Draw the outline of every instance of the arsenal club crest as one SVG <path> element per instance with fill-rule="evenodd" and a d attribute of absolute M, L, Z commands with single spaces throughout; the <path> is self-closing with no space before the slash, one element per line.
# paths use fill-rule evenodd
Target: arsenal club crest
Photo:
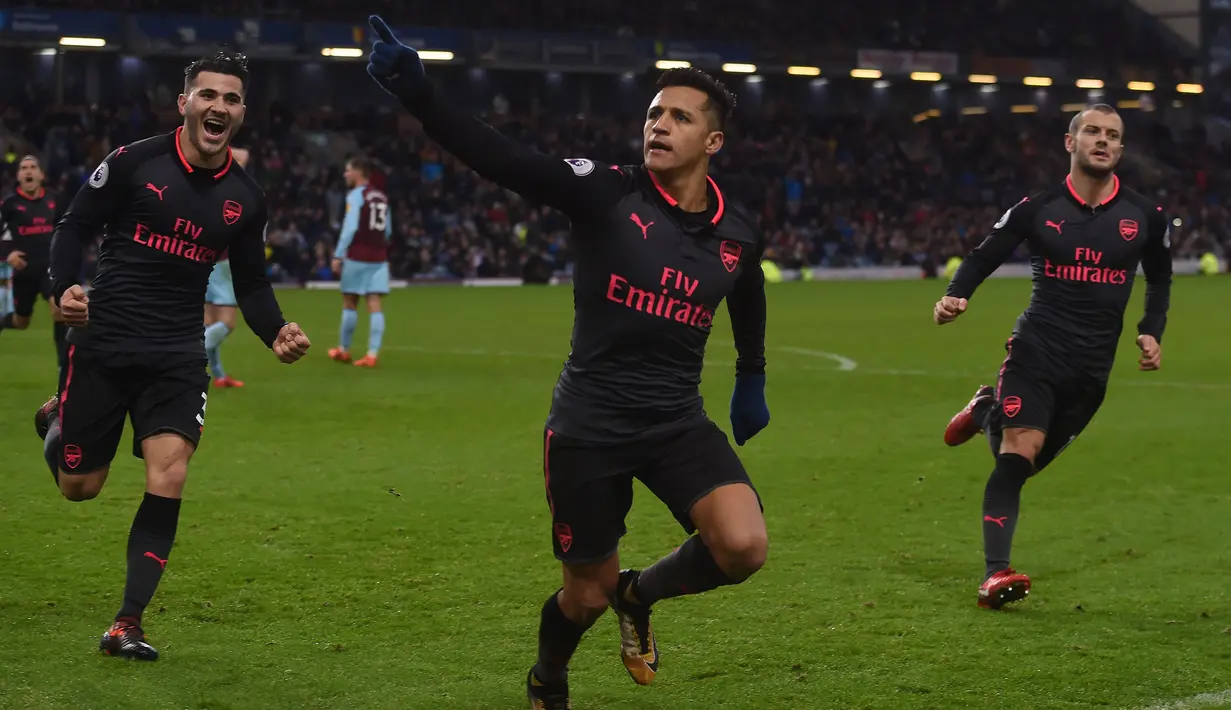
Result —
<path fill-rule="evenodd" d="M 1138 233 L 1139 227 L 1138 223 L 1134 220 L 1124 219 L 1119 222 L 1119 231 L 1124 240 L 1128 241 L 1132 241 Z"/>
<path fill-rule="evenodd" d="M 231 200 L 226 200 L 223 205 L 223 218 L 225 223 L 229 226 L 234 225 L 240 218 L 242 214 L 242 205 L 235 201 Z"/>
<path fill-rule="evenodd" d="M 561 548 L 564 552 L 568 552 L 571 547 L 573 536 L 570 526 L 566 523 L 555 523 L 554 528 L 555 533 Z"/>
<path fill-rule="evenodd" d="M 1017 396 L 1011 396 L 1003 399 L 1003 410 L 1006 416 L 1011 418 L 1016 416 L 1021 410 L 1021 399 Z"/>
<path fill-rule="evenodd" d="M 82 450 L 76 445 L 70 444 L 64 446 L 63 453 L 65 464 L 70 470 L 76 469 L 81 462 L 82 458 Z"/>
<path fill-rule="evenodd" d="M 728 240 L 721 242 L 720 249 L 720 256 L 722 264 L 727 271 L 733 273 L 738 266 L 742 253 L 742 247 L 737 243 Z"/>

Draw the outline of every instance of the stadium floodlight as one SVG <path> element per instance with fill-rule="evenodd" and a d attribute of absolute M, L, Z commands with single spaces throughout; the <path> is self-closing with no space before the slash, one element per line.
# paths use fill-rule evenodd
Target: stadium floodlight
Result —
<path fill-rule="evenodd" d="M 1104 83 L 1101 79 L 1086 78 L 1076 80 L 1076 87 L 1084 89 L 1100 89 L 1104 87 Z"/>
<path fill-rule="evenodd" d="M 345 47 L 326 47 L 321 50 L 322 56 L 330 57 L 349 58 L 357 58 L 362 57 L 364 53 L 361 48 Z"/>
<path fill-rule="evenodd" d="M 756 72 L 757 68 L 755 64 L 745 63 L 724 63 L 721 68 L 724 72 L 733 73 L 743 73 L 750 74 Z"/>
<path fill-rule="evenodd" d="M 666 60 L 665 59 L 656 61 L 655 67 L 660 70 L 664 70 L 682 68 L 688 68 L 692 65 L 690 62 L 682 60 Z"/>
<path fill-rule="evenodd" d="M 934 82 L 941 80 L 941 74 L 937 72 L 923 71 L 916 71 L 910 73 L 910 78 L 915 81 Z"/>
<path fill-rule="evenodd" d="M 1137 99 L 1132 99 L 1130 100 L 1120 100 L 1117 104 L 1117 108 L 1122 109 L 1142 109 L 1142 101 Z"/>
<path fill-rule="evenodd" d="M 418 55 L 422 61 L 434 61 L 447 62 L 454 60 L 454 52 L 446 50 L 418 50 Z"/>
<path fill-rule="evenodd" d="M 882 76 L 882 72 L 877 69 L 856 68 L 850 71 L 851 78 L 868 79 L 880 79 Z"/>
<path fill-rule="evenodd" d="M 1051 86 L 1053 82 L 1051 78 L 1047 77 L 1028 76 L 1023 78 L 1023 84 L 1030 86 L 1044 87 Z"/>
<path fill-rule="evenodd" d="M 85 37 L 61 37 L 58 43 L 62 46 L 85 47 L 104 47 L 106 44 L 106 40 L 101 38 Z"/>
<path fill-rule="evenodd" d="M 995 75 L 983 74 L 969 74 L 968 79 L 969 83 L 984 84 L 993 84 L 997 83 L 997 78 Z"/>
<path fill-rule="evenodd" d="M 820 67 L 810 66 L 790 66 L 786 69 L 788 74 L 798 76 L 818 76 L 822 73 Z"/>
<path fill-rule="evenodd" d="M 963 115 L 982 115 L 988 113 L 988 108 L 981 106 L 971 106 L 967 107 L 963 107 L 960 112 Z"/>
<path fill-rule="evenodd" d="M 1011 112 L 1015 114 L 1023 114 L 1038 113 L 1038 106 L 1033 104 L 1025 104 L 1023 105 L 1013 105 L 1011 108 Z"/>
<path fill-rule="evenodd" d="M 1191 94 L 1198 94 L 1203 93 L 1203 87 L 1201 84 L 1189 83 L 1181 83 L 1176 86 L 1176 91 L 1180 93 Z"/>
<path fill-rule="evenodd" d="M 1087 107 L 1087 103 L 1074 102 L 1076 103 L 1066 103 L 1061 105 L 1061 112 L 1066 113 L 1073 113 L 1085 110 Z"/>
<path fill-rule="evenodd" d="M 1128 89 L 1133 91 L 1148 92 L 1154 91 L 1156 85 L 1152 82 L 1144 81 L 1130 81 L 1127 85 Z"/>

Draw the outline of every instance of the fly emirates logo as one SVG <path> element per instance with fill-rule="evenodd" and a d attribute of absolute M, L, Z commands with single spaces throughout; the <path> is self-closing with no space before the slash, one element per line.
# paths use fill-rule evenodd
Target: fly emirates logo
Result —
<path fill-rule="evenodd" d="M 1079 247 L 1075 249 L 1074 260 L 1078 263 L 1071 265 L 1056 265 L 1049 260 L 1045 260 L 1044 273 L 1046 277 L 1069 281 L 1122 285 L 1127 283 L 1128 273 L 1126 269 L 1113 269 L 1099 265 L 1104 255 L 1102 251 Z"/>
<path fill-rule="evenodd" d="M 711 328 L 714 313 L 702 304 L 693 303 L 683 297 L 691 298 L 699 285 L 699 280 L 691 277 L 676 269 L 665 267 L 660 278 L 661 293 L 657 293 L 630 285 L 628 279 L 617 274 L 611 274 L 606 295 L 608 300 L 643 313 L 701 328 Z"/>
<path fill-rule="evenodd" d="M 203 231 L 203 227 L 195 225 L 187 219 L 176 218 L 172 235 L 154 233 L 147 225 L 138 223 L 133 238 L 136 243 L 159 251 L 199 263 L 212 264 L 218 260 L 219 250 L 196 243 Z"/>

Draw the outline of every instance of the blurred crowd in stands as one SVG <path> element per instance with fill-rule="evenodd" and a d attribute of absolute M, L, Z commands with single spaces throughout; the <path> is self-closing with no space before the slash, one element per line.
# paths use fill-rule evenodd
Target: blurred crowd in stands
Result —
<path fill-rule="evenodd" d="M 1030 192 L 1061 181 L 1069 164 L 1062 143 L 1069 116 L 1052 107 L 1036 114 L 945 115 L 920 121 L 918 100 L 887 109 L 885 100 L 832 85 L 832 105 L 820 112 L 799 97 L 754 97 L 755 115 L 740 115 L 711 171 L 729 199 L 741 202 L 759 221 L 769 240 L 768 257 L 784 268 L 940 264 L 973 248 L 1005 209 Z M 414 121 L 365 106 L 294 106 L 275 101 L 252 105 L 238 143 L 252 150 L 250 170 L 267 191 L 272 216 L 268 236 L 272 275 L 287 282 L 329 278 L 329 257 L 339 232 L 344 203 L 343 155 L 324 146 L 343 144 L 372 158 L 393 207 L 392 269 L 396 278 L 518 277 L 533 272 L 566 272 L 571 269 L 567 218 L 487 183 L 424 137 Z M 1103 9 L 1107 0 L 1068 0 L 1066 13 L 1056 13 L 1054 0 L 1032 4 L 995 0 L 997 20 L 985 13 L 956 12 L 957 0 L 923 4 L 884 0 L 895 11 L 873 12 L 856 3 L 784 3 L 767 0 L 739 3 L 741 23 L 731 23 L 718 9 L 736 2 L 654 4 L 647 0 L 601 0 L 581 6 L 550 0 L 523 0 L 508 4 L 377 0 L 371 7 L 397 21 L 431 16 L 435 25 L 462 25 L 476 17 L 493 26 L 581 30 L 599 28 L 634 36 L 688 35 L 753 42 L 767 33 L 788 53 L 793 38 L 813 47 L 825 32 L 841 47 L 860 37 L 855 47 L 914 48 L 1040 57 L 1089 53 L 1147 61 L 1164 76 L 1184 63 L 1154 40 L 1121 31 L 1136 22 L 1071 23 L 1073 5 Z M 1208 143 L 1200 130 L 1173 131 L 1152 112 L 1125 110 L 1127 156 L 1120 172 L 1126 183 L 1156 200 L 1178 223 L 1172 238 L 1178 259 L 1212 251 L 1224 259 L 1231 247 L 1229 151 Z M 44 158 L 54 191 L 70 196 L 110 149 L 176 126 L 177 77 L 159 68 L 160 84 L 102 105 L 56 107 L 36 80 L 0 99 L 0 135 L 18 136 Z M 560 157 L 588 157 L 612 163 L 640 163 L 640 115 L 651 94 L 636 88 L 588 92 L 597 97 L 591 113 L 560 109 L 550 95 L 526 102 L 521 85 L 491 86 L 486 78 L 481 101 L 467 88 L 467 106 L 483 106 L 482 117 L 518 142 Z M 355 22 L 351 7 L 337 0 L 249 0 L 213 3 L 210 12 Z M 154 0 L 115 0 L 111 10 L 159 11 Z M 298 80 L 359 88 L 318 73 Z M 47 6 L 88 8 L 84 0 L 51 0 Z M 13 169 L 0 176 L 0 193 L 13 190 Z M 0 145 L 11 168 L 22 148 Z M 619 116 L 612 105 L 630 105 Z M 773 5 L 777 12 L 749 12 Z"/>
<path fill-rule="evenodd" d="M 808 266 L 852 267 L 938 263 L 969 250 L 1006 208 L 1028 193 L 1061 180 L 1068 167 L 1063 148 L 1065 116 L 981 116 L 913 122 L 909 117 L 873 119 L 856 115 L 812 119 L 784 114 L 729 142 L 713 165 L 713 174 L 730 199 L 739 201 L 759 219 L 770 244 L 767 256 L 785 268 Z M 394 205 L 391 264 L 397 278 L 517 277 L 528 268 L 569 269 L 568 220 L 554 210 L 529 203 L 479 178 L 412 127 L 400 132 L 392 127 L 356 132 L 357 143 L 378 164 L 378 178 Z M 272 131 L 258 119 L 244 129 L 241 143 L 252 148 L 252 171 L 268 193 L 272 217 L 268 236 L 273 274 L 283 280 L 329 279 L 328 260 L 339 230 L 345 192 L 340 162 L 314 162 L 295 129 Z M 1168 162 L 1166 174 L 1137 169 L 1127 158 L 1120 172 L 1126 183 L 1157 200 L 1182 225 L 1172 233 L 1177 259 L 1213 250 L 1223 258 L 1231 247 L 1227 154 L 1191 136 L 1178 140 L 1126 112 L 1131 148 Z M 610 162 L 639 163 L 639 124 L 612 119 L 497 116 L 487 118 L 513 139 L 561 157 L 587 156 Z M 175 126 L 132 110 L 99 109 L 80 113 L 50 156 L 51 190 L 70 196 L 105 155 L 119 145 Z M 63 113 L 55 119 L 10 106 L 0 116 L 8 129 L 35 135 L 67 121 Z M 8 148 L 0 191 L 11 192 L 17 152 Z"/>

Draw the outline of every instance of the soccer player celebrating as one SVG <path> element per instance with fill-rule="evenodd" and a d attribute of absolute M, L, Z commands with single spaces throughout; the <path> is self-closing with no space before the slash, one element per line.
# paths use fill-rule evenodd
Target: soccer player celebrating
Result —
<path fill-rule="evenodd" d="M 752 219 L 727 201 L 707 172 L 709 160 L 722 146 L 734 98 L 717 80 L 698 70 L 666 71 L 645 116 L 642 165 L 603 165 L 586 158 L 559 159 L 526 150 L 435 94 L 416 51 L 400 43 L 378 16 L 369 20 L 379 37 L 370 56 L 369 74 L 421 121 L 427 134 L 485 178 L 569 215 L 577 261 L 574 283 L 575 315 L 571 353 L 556 386 L 544 433 L 544 477 L 555 556 L 563 562 L 563 588 L 549 596 L 541 609 L 537 661 L 526 677 L 530 707 L 540 710 L 569 708 L 567 666 L 585 631 L 612 605 L 620 622 L 622 660 L 636 683 L 651 683 L 660 662 L 649 614 L 656 601 L 742 582 L 764 565 L 768 543 L 759 497 L 725 434 L 706 416 L 699 390 L 705 347 L 716 310 L 725 298 L 738 354 L 730 415 L 735 442 L 740 446 L 766 426 L 764 338 L 766 305 L 760 261 L 764 240 Z M 692 538 L 645 571 L 619 570 L 618 548 L 636 477 L 665 503 Z"/>
<path fill-rule="evenodd" d="M 351 362 L 350 348 L 358 318 L 357 311 L 359 297 L 364 295 L 370 316 L 368 349 L 365 356 L 354 362 L 356 367 L 376 367 L 385 328 L 381 300 L 389 291 L 388 243 L 392 230 L 388 201 L 385 193 L 369 185 L 371 166 L 366 157 L 355 157 L 348 161 L 344 170 L 344 179 L 349 190 L 346 200 L 346 213 L 332 263 L 333 272 L 340 273 L 343 304 L 339 346 L 329 350 L 329 358 L 339 362 Z"/>
<path fill-rule="evenodd" d="M 69 327 L 61 321 L 58 309 L 51 299 L 51 283 L 48 273 L 51 238 L 62 211 L 62 203 L 44 189 L 45 175 L 37 158 L 28 154 L 18 162 L 18 191 L 0 204 L 0 259 L 11 268 L 13 311 L 0 319 L 0 331 L 10 328 L 20 330 L 28 329 L 36 302 L 41 298 L 49 302 L 58 361 L 62 368 L 66 359 L 67 347 L 65 339 Z"/>
<path fill-rule="evenodd" d="M 223 342 L 235 329 L 237 305 L 228 254 L 224 249 L 211 271 L 205 296 L 205 347 L 209 372 L 213 379 L 213 386 L 217 388 L 234 388 L 243 387 L 244 383 L 228 376 L 223 367 L 220 356 L 220 348 Z M 232 147 L 231 151 L 236 164 L 247 169 L 249 155 L 248 149 Z"/>
<path fill-rule="evenodd" d="M 980 607 L 997 609 L 1026 597 L 1032 587 L 1029 577 L 1010 568 L 1010 553 L 1022 488 L 1028 479 L 1052 462 L 1088 425 L 1103 401 L 1139 262 L 1146 277 L 1145 312 L 1137 327 L 1141 370 L 1158 370 L 1161 360 L 1160 344 L 1167 318 L 1172 270 L 1168 221 L 1161 208 L 1121 184 L 1115 170 L 1123 151 L 1123 122 L 1113 107 L 1098 103 L 1074 115 L 1064 142 L 1072 166 L 1064 182 L 1041 194 L 1028 197 L 1004 213 L 985 240 L 965 258 L 933 312 L 936 324 L 948 324 L 965 312 L 977 287 L 1025 241 L 1031 257 L 1033 289 L 1030 303 L 1017 322 L 995 387 L 981 386 L 967 406 L 951 419 L 943 435 L 947 445 L 956 446 L 984 431 L 997 461 L 985 489 L 982 518 L 987 572 L 976 596 Z"/>
<path fill-rule="evenodd" d="M 247 323 L 283 363 L 301 359 L 311 343 L 297 325 L 285 321 L 265 273 L 264 232 L 268 213 L 262 191 L 234 161 L 228 141 L 243 122 L 248 74 L 246 57 L 222 51 L 189 64 L 178 106 L 185 123 L 174 131 L 121 147 L 109 154 L 83 185 L 57 227 L 51 247 L 52 293 L 70 327 L 68 363 L 61 371 L 59 392 L 36 415 L 36 429 L 45 440 L 44 455 L 64 497 L 79 502 L 97 497 L 106 479 L 128 416 L 133 424 L 133 454 L 146 462 L 146 492 L 132 524 L 127 546 L 127 577 L 120 611 L 98 645 L 104 654 L 144 660 L 156 660 L 157 651 L 145 641 L 141 621 L 167 563 L 176 533 L 188 463 L 203 433 L 208 384 L 202 338 L 203 297 L 211 268 L 224 250 L 230 252 L 237 301 Z M 77 281 L 83 244 L 103 232 L 98 271 L 88 298 Z"/>

